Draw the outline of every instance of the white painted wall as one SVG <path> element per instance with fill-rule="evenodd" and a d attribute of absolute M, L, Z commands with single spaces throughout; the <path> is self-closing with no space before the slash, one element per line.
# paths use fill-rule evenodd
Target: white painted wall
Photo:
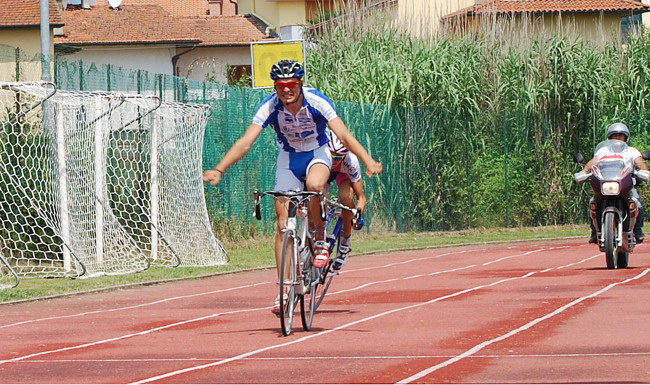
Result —
<path fill-rule="evenodd" d="M 26 30 L 0 30 L 0 44 L 4 45 L 3 50 L 8 49 L 7 46 L 20 48 L 22 52 L 20 67 L 20 74 L 19 79 L 16 79 L 16 64 L 14 59 L 14 52 L 10 52 L 10 60 L 6 61 L 0 60 L 0 81 L 36 81 L 41 79 L 42 73 L 40 58 L 41 51 L 40 34 L 40 30 L 36 29 L 28 29 Z M 53 43 L 49 51 L 53 53 Z M 52 34 L 50 38 L 52 42 Z"/>
<path fill-rule="evenodd" d="M 250 46 L 244 47 L 229 47 L 197 48 L 179 57 L 177 65 L 180 71 L 179 76 L 185 77 L 199 81 L 204 81 L 207 75 L 215 70 L 216 80 L 221 83 L 227 83 L 227 76 L 226 67 L 229 65 L 251 65 L 251 59 Z"/>
<path fill-rule="evenodd" d="M 133 70 L 144 70 L 151 73 L 173 75 L 172 57 L 176 54 L 174 46 L 142 45 L 144 46 L 137 46 L 122 47 L 110 46 L 85 47 L 77 53 L 61 56 L 68 61 L 77 61 L 82 60 L 85 64 L 95 63 L 96 65 L 107 64 Z"/>

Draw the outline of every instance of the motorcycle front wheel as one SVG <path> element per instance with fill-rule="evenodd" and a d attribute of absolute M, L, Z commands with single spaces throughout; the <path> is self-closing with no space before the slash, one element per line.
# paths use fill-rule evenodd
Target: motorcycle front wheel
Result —
<path fill-rule="evenodd" d="M 617 255 L 617 268 L 626 268 L 628 267 L 629 259 L 629 252 L 618 252 Z"/>
<path fill-rule="evenodd" d="M 617 246 L 616 244 L 617 220 L 617 216 L 612 212 L 605 213 L 603 226 L 602 230 L 605 249 L 606 263 L 608 269 L 616 269 L 618 262 L 618 254 L 616 250 Z"/>

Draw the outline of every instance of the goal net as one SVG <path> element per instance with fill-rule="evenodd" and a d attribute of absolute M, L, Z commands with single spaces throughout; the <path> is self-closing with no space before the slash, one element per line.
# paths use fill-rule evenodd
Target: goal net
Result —
<path fill-rule="evenodd" d="M 203 266 L 227 263 L 227 253 L 212 232 L 205 207 L 201 165 L 204 129 L 210 114 L 209 106 L 162 102 L 155 97 L 102 92 L 78 92 L 57 90 L 49 83 L 0 83 L 3 128 L 1 170 L 5 177 L 1 183 L 7 186 L 0 194 L 0 215 L 4 218 L 0 232 L 0 251 L 7 261 L 1 279 L 10 281 L 14 272 L 19 276 L 42 276 L 120 274 L 146 269 L 152 264 L 168 266 Z M 10 207 L 20 207 L 18 215 L 8 216 Z M 29 131 L 33 137 L 28 141 L 21 138 Z M 23 222 L 30 223 L 33 229 L 24 228 Z M 23 239 L 31 239 L 33 244 L 27 245 Z M 33 238 L 32 234 L 48 234 Z"/>

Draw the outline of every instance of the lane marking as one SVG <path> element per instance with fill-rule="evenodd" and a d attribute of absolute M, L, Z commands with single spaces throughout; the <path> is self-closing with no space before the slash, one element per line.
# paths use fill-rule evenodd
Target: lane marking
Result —
<path fill-rule="evenodd" d="M 127 310 L 159 304 L 172 301 L 208 295 L 249 288 L 262 285 L 274 284 L 276 282 L 270 281 L 253 284 L 245 285 L 230 288 L 192 294 L 181 296 L 165 298 L 160 300 L 123 307 L 108 309 L 104 309 L 73 314 L 56 316 L 27 320 L 5 325 L 0 325 L 0 329 L 32 323 L 85 316 Z M 432 256 L 418 258 L 379 266 L 375 266 L 368 269 L 387 268 L 402 264 L 417 262 L 428 259 L 434 259 L 446 256 L 466 253 L 470 250 L 462 250 L 459 252 L 448 252 Z M 366 269 L 356 269 L 340 272 L 340 274 L 350 272 L 366 270 Z M 484 249 L 475 249 L 479 251 Z"/>
<path fill-rule="evenodd" d="M 337 327 L 302 337 L 292 341 L 264 347 L 235 356 L 218 361 L 177 370 L 137 381 L 130 384 L 142 384 L 160 380 L 199 370 L 223 365 L 231 362 L 236 361 L 271 350 L 280 348 L 296 344 L 354 326 L 363 323 L 380 318 L 384 316 L 424 306 L 462 295 L 471 292 L 495 286 L 503 283 L 526 278 L 543 271 L 533 271 L 518 277 L 513 277 L 501 279 L 494 282 L 477 286 L 446 295 L 424 302 L 393 309 L 386 311 L 361 319 L 344 324 Z M 558 267 L 559 268 L 585 262 L 600 256 L 602 254 L 597 254 L 580 261 Z M 548 269 L 542 270 L 547 271 Z"/>
<path fill-rule="evenodd" d="M 271 357 L 251 357 L 243 358 L 242 361 L 277 361 L 275 360 L 297 361 L 301 360 L 308 361 L 324 359 L 325 360 L 342 360 L 346 361 L 353 360 L 402 360 L 425 359 L 446 359 L 455 357 L 450 355 L 387 355 L 377 356 L 373 355 L 369 356 L 342 356 L 319 356 L 299 357 L 289 356 L 281 357 L 277 356 Z M 105 359 L 63 359 L 41 360 L 32 360 L 25 362 L 25 364 L 60 363 L 119 363 L 142 362 L 185 362 L 212 361 L 226 359 L 227 357 L 160 358 L 152 357 L 153 358 Z M 472 358 L 482 359 L 485 358 L 489 359 L 528 358 L 570 358 L 603 357 L 640 356 L 650 356 L 650 351 L 646 352 L 636 352 L 581 353 L 565 353 L 543 354 L 501 354 L 473 355 Z"/>
<path fill-rule="evenodd" d="M 617 282 L 611 284 L 591 294 L 579 298 L 559 308 L 554 311 L 527 323 L 520 327 L 493 339 L 485 341 L 477 345 L 463 353 L 450 359 L 422 371 L 396 383 L 399 384 L 406 384 L 422 378 L 438 370 L 446 367 L 465 358 L 469 357 L 486 347 L 497 342 L 502 341 L 519 333 L 525 331 L 538 324 L 561 313 L 570 308 L 588 299 L 593 298 L 619 285 L 625 284 L 641 278 L 650 272 L 650 269 L 646 269 L 636 276 Z"/>
<path fill-rule="evenodd" d="M 0 325 L 0 329 L 23 325 L 31 323 L 79 317 L 90 315 L 129 310 L 173 301 L 202 296 L 249 288 L 262 285 L 274 284 L 270 282 L 262 282 L 254 284 L 238 286 L 236 287 L 186 295 L 166 298 L 160 300 L 123 307 L 90 311 L 72 314 L 48 317 L 26 320 L 4 325 Z M 464 250 L 444 253 L 426 257 L 416 258 L 404 261 L 386 264 L 387 265 L 369 267 L 369 268 L 352 269 L 344 270 L 338 274 L 345 274 L 353 272 L 369 270 L 381 268 L 387 268 L 429 259 L 435 259 L 447 256 L 462 254 L 470 252 L 479 252 L 487 249 L 484 248 L 476 248 L 478 249 Z M 328 295 L 333 295 L 343 293 L 353 289 L 336 292 L 332 292 Z M 567 248 L 570 246 L 555 246 L 548 249 L 559 248 Z M 431 276 L 443 273 L 444 272 L 434 272 L 427 275 Z M 476 265 L 471 265 L 468 267 L 476 267 Z M 447 272 L 452 272 L 456 270 L 448 270 Z M 465 268 L 463 267 L 457 269 L 460 270 Z M 511 246 L 508 248 L 513 248 L 516 246 Z M 507 259 L 511 257 L 503 257 Z"/>
<path fill-rule="evenodd" d="M 217 313 L 183 321 L 173 323 L 150 329 L 135 333 L 128 334 L 107 339 L 52 350 L 39 352 L 23 356 L 5 360 L 0 360 L 0 365 L 7 363 L 17 362 L 49 354 L 57 353 L 90 347 L 120 340 L 148 334 L 158 331 L 170 328 L 221 316 L 270 309 L 270 307 L 258 308 L 243 309 L 226 312 Z M 512 280 L 519 279 L 535 273 L 531 272 L 522 277 L 513 277 L 500 280 L 491 284 L 487 284 L 464 290 L 431 300 L 425 303 L 415 304 L 399 309 L 394 309 L 368 318 L 355 321 L 333 329 L 315 334 L 311 337 L 293 341 L 288 345 L 298 342 L 351 326 L 395 312 L 421 306 L 457 296 Z M 289 344 L 281 344 L 279 345 L 274 345 L 228 360 L 224 360 L 224 363 L 239 359 L 268 350 L 274 349 L 280 347 L 286 346 Z M 367 283 L 356 288 L 358 290 L 375 284 L 396 281 L 400 279 L 408 279 L 408 277 L 403 278 L 395 278 L 387 280 Z M 601 254 L 596 255 L 580 261 L 558 267 L 561 268 L 585 262 Z M 259 285 L 264 283 L 257 283 L 249 286 Z M 516 255 L 527 255 L 531 252 Z M 158 302 L 165 302 L 165 300 L 157 301 Z M 235 288 L 225 289 L 227 291 Z M 133 307 L 138 307 L 141 305 L 136 305 Z M 544 250 L 539 248 L 537 251 Z M 498 258 L 503 259 L 508 257 Z"/>
<path fill-rule="evenodd" d="M 134 305 L 116 308 L 91 311 L 73 314 L 49 317 L 27 320 L 5 325 L 0 325 L 0 329 L 37 322 L 61 319 L 79 317 L 89 315 L 113 312 L 134 309 L 172 301 L 182 299 L 197 297 L 205 295 L 214 294 L 237 290 L 244 289 L 267 284 L 267 282 L 261 282 L 263 283 L 258 283 L 211 291 L 167 298 L 150 302 Z"/>

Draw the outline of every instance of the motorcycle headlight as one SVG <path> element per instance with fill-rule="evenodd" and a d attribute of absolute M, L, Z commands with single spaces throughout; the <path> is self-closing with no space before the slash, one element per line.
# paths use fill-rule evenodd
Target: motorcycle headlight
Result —
<path fill-rule="evenodd" d="M 620 187 L 618 182 L 604 182 L 602 186 L 601 191 L 603 195 L 618 195 L 620 191 Z"/>

